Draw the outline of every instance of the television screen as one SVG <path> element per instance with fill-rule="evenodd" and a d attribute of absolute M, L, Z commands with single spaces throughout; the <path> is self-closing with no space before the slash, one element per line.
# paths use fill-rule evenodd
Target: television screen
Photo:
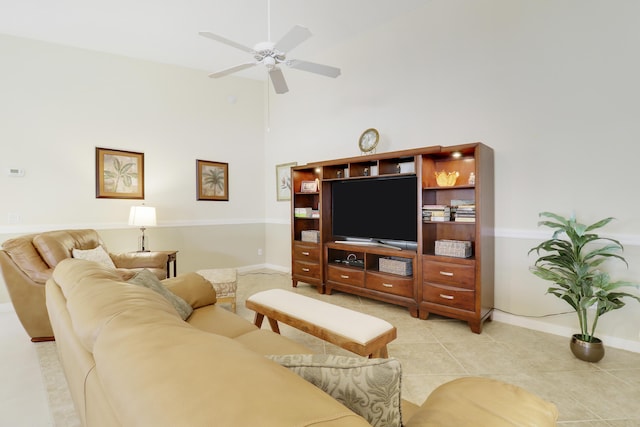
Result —
<path fill-rule="evenodd" d="M 332 186 L 332 232 L 334 237 L 357 238 L 379 240 L 398 240 L 412 242 L 417 241 L 417 180 L 416 176 L 344 180 L 335 182 Z"/>

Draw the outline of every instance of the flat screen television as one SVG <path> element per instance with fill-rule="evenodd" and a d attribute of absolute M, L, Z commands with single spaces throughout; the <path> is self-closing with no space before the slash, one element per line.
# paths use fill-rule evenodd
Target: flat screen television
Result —
<path fill-rule="evenodd" d="M 332 233 L 335 238 L 371 240 L 391 244 L 395 241 L 402 243 L 415 243 L 417 238 L 417 176 L 403 176 L 398 177 L 359 179 L 337 181 L 332 184 Z"/>

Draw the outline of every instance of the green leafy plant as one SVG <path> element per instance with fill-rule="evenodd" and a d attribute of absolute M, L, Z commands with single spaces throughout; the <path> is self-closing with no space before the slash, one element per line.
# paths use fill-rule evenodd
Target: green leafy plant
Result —
<path fill-rule="evenodd" d="M 620 289 L 627 287 L 640 288 L 640 285 L 624 281 L 611 281 L 609 274 L 597 268 L 608 259 L 619 259 L 628 266 L 627 261 L 622 256 L 623 246 L 615 239 L 601 237 L 592 231 L 602 228 L 615 218 L 609 217 L 590 225 L 579 224 L 573 216 L 568 219 L 550 212 L 541 212 L 539 216 L 551 219 L 538 222 L 538 226 L 545 226 L 555 229 L 551 239 L 545 241 L 530 250 L 529 254 L 535 251 L 539 257 L 530 269 L 536 276 L 554 283 L 547 291 L 568 303 L 577 313 L 579 320 L 582 340 L 589 342 L 593 340 L 599 317 L 610 311 L 624 306 L 623 297 L 633 298 L 640 302 L 640 297 Z M 589 329 L 588 308 L 595 307 L 591 328 Z M 601 246 L 593 245 L 597 242 L 604 242 Z"/>

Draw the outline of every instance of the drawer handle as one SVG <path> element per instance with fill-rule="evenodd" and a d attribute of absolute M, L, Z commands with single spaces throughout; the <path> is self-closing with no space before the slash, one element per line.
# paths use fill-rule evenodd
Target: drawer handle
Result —
<path fill-rule="evenodd" d="M 309 268 L 302 268 L 302 271 L 307 272 L 311 271 L 310 270 Z"/>
<path fill-rule="evenodd" d="M 441 271 L 440 270 L 439 274 L 445 276 L 453 277 L 454 275 L 455 274 L 451 272 Z"/>
<path fill-rule="evenodd" d="M 444 299 L 453 300 L 454 298 L 454 296 L 442 294 L 439 295 L 439 296 Z"/>
<path fill-rule="evenodd" d="M 310 254 L 309 252 L 302 252 L 302 255 L 307 256 L 311 255 Z"/>
<path fill-rule="evenodd" d="M 393 284 L 391 284 L 383 283 L 382 285 L 384 286 L 382 287 L 393 288 Z"/>
<path fill-rule="evenodd" d="M 344 279 L 349 279 L 350 277 L 351 276 L 341 274 L 340 277 Z"/>

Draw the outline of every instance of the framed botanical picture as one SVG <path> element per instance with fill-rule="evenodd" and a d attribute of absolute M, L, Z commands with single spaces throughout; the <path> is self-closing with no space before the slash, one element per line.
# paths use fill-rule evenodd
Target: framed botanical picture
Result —
<path fill-rule="evenodd" d="M 291 200 L 292 179 L 291 176 L 291 167 L 297 165 L 297 162 L 276 165 L 276 181 L 277 201 L 284 201 Z"/>
<path fill-rule="evenodd" d="M 144 153 L 126 151 L 96 147 L 96 198 L 139 199 L 144 199 Z"/>
<path fill-rule="evenodd" d="M 197 200 L 224 201 L 229 201 L 229 186 L 228 163 L 217 162 L 202 160 L 196 160 Z"/>

